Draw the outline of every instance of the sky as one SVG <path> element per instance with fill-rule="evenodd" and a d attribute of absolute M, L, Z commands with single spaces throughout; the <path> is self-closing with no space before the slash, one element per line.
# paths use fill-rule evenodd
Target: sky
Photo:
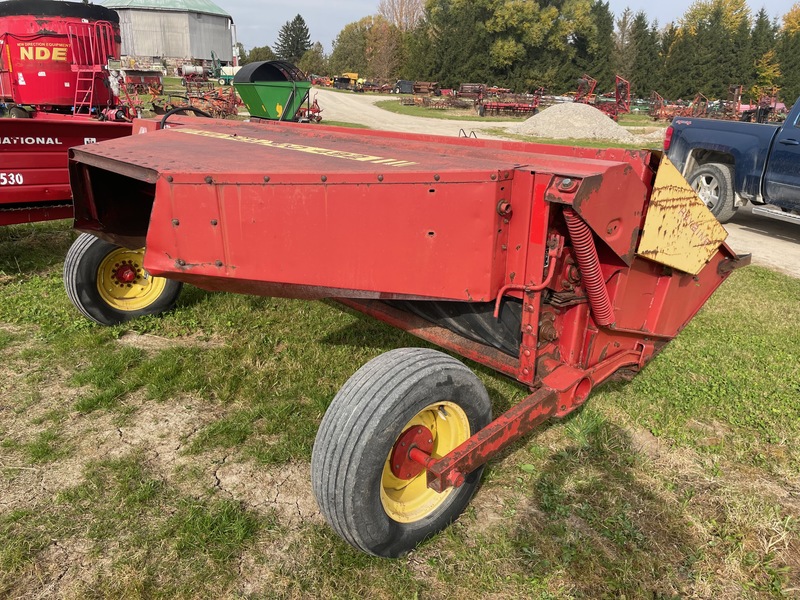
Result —
<path fill-rule="evenodd" d="M 257 46 L 274 46 L 281 26 L 300 14 L 308 25 L 312 42 L 321 41 L 326 52 L 331 52 L 332 42 L 345 25 L 377 12 L 379 0 L 297 0 L 285 1 L 263 0 L 214 0 L 216 4 L 232 15 L 237 31 L 238 40 L 248 49 Z M 651 21 L 656 18 L 661 26 L 680 18 L 694 0 L 655 1 L 651 0 L 609 0 L 612 13 L 618 15 L 628 6 L 635 13 L 643 9 Z M 797 0 L 749 0 L 751 11 L 755 14 L 763 5 L 771 17 L 782 17 Z"/>

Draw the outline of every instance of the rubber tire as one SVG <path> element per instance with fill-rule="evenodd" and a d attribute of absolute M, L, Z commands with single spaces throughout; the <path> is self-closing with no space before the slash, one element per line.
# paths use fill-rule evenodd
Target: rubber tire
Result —
<path fill-rule="evenodd" d="M 707 163 L 694 170 L 689 178 L 690 185 L 694 190 L 697 179 L 701 177 L 707 177 L 711 178 L 712 186 L 715 182 L 719 190 L 719 197 L 720 201 L 715 204 L 707 205 L 709 209 L 720 223 L 727 223 L 736 213 L 738 209 L 734 204 L 734 196 L 732 180 L 732 170 L 729 165 L 720 163 Z"/>
<path fill-rule="evenodd" d="M 419 543 L 447 526 L 463 512 L 477 488 L 483 468 L 477 469 L 468 475 L 464 484 L 453 491 L 443 504 L 417 522 L 399 523 L 387 515 L 380 498 L 382 472 L 386 458 L 405 425 L 418 413 L 431 404 L 445 400 L 457 404 L 466 413 L 472 435 L 491 421 L 491 404 L 485 388 L 478 378 L 461 362 L 439 351 L 419 348 L 402 348 L 385 353 L 368 362 L 349 379 L 336 395 L 322 420 L 312 452 L 311 476 L 313 492 L 324 518 L 341 537 L 355 548 L 376 556 L 397 557 L 415 548 Z"/>
<path fill-rule="evenodd" d="M 145 315 L 161 314 L 173 308 L 182 288 L 182 282 L 167 280 L 165 288 L 155 301 L 146 307 L 135 311 L 123 311 L 110 306 L 102 297 L 97 288 L 98 269 L 104 258 L 119 247 L 84 232 L 74 242 L 66 255 L 63 274 L 64 284 L 69 298 L 83 315 L 99 324 L 111 326 Z"/>
<path fill-rule="evenodd" d="M 219 85 L 224 87 L 226 84 L 226 82 L 224 78 L 219 78 L 218 81 Z"/>
<path fill-rule="evenodd" d="M 14 106 L 9 109 L 9 118 L 30 118 L 30 113 L 24 109 L 18 106 Z"/>

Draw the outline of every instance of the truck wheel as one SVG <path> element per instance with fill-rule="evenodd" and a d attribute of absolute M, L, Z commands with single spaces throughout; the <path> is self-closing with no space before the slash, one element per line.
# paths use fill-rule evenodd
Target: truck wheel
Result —
<path fill-rule="evenodd" d="M 418 543 L 447 526 L 465 509 L 479 482 L 482 467 L 468 474 L 463 485 L 438 493 L 428 488 L 425 468 L 408 459 L 402 449 L 413 444 L 437 459 L 449 452 L 491 421 L 491 404 L 483 384 L 464 364 L 443 353 L 432 349 L 403 348 L 388 352 L 368 362 L 351 377 L 339 391 L 324 416 L 313 447 L 311 473 L 313 492 L 324 518 L 342 538 L 356 548 L 376 556 L 397 557 L 414 548 Z"/>
<path fill-rule="evenodd" d="M 81 234 L 70 247 L 65 260 L 63 278 L 68 297 L 84 316 L 102 325 L 115 325 L 140 316 L 161 313 L 173 308 L 182 287 L 182 283 L 150 275 L 143 267 L 144 250 L 129 250 L 104 241 L 90 234 Z"/>
<path fill-rule="evenodd" d="M 707 163 L 697 168 L 689 178 L 689 183 L 720 223 L 726 223 L 735 215 L 738 209 L 734 204 L 734 195 L 732 181 L 732 171 L 729 165 L 718 163 Z"/>
<path fill-rule="evenodd" d="M 219 78 L 218 82 L 220 86 L 225 86 L 226 84 L 226 80 L 223 78 Z"/>
<path fill-rule="evenodd" d="M 18 106 L 14 106 L 9 109 L 9 118 L 30 118 L 30 114 L 24 109 Z"/>

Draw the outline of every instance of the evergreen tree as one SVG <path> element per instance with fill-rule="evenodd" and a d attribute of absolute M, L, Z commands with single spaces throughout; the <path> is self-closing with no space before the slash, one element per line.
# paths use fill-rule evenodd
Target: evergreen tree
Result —
<path fill-rule="evenodd" d="M 298 14 L 291 21 L 287 21 L 279 30 L 278 39 L 275 45 L 275 51 L 279 58 L 291 63 L 296 64 L 311 47 L 309 30 L 302 16 Z"/>
<path fill-rule="evenodd" d="M 577 71 L 589 74 L 600 82 L 598 86 L 604 89 L 614 80 L 614 70 L 612 61 L 608 59 L 614 55 L 614 19 L 609 7 L 609 3 L 601 0 L 595 0 L 591 6 L 590 15 L 593 24 L 586 32 L 576 35 L 573 44 L 575 48 L 575 56 L 574 61 Z"/>
<path fill-rule="evenodd" d="M 681 28 L 676 31 L 675 38 L 669 49 L 665 62 L 664 92 L 661 92 L 664 97 L 673 101 L 680 99 L 691 99 L 696 91 L 696 83 L 698 75 L 697 68 L 697 36 L 691 33 L 686 28 Z"/>
<path fill-rule="evenodd" d="M 783 23 L 780 32 L 776 52 L 781 72 L 779 83 L 781 87 L 781 98 L 789 105 L 796 101 L 800 95 L 800 4 L 795 4 L 783 17 Z"/>
<path fill-rule="evenodd" d="M 754 77 L 754 56 L 751 32 L 748 20 L 743 19 L 731 41 L 731 50 L 732 58 L 731 65 L 732 69 L 731 78 L 728 84 L 741 84 L 746 88 L 753 85 Z"/>
<path fill-rule="evenodd" d="M 781 87 L 780 93 L 780 97 L 786 102 L 787 106 L 793 104 L 800 96 L 800 32 L 791 32 L 784 30 L 781 33 L 777 47 L 777 53 L 781 74 L 778 82 Z"/>
<path fill-rule="evenodd" d="M 632 49 L 635 56 L 635 60 L 632 66 L 630 80 L 634 95 L 645 97 L 649 96 L 650 92 L 658 87 L 659 55 L 658 35 L 655 25 L 651 26 L 645 13 L 640 11 L 635 16 L 632 22 L 630 32 Z"/>
<path fill-rule="evenodd" d="M 764 7 L 757 14 L 752 30 L 751 37 L 751 45 L 749 56 L 743 58 L 749 59 L 748 68 L 746 72 L 746 79 L 742 81 L 746 89 L 748 89 L 756 84 L 758 77 L 756 65 L 770 50 L 774 50 L 776 46 L 777 26 L 771 22 Z"/>
<path fill-rule="evenodd" d="M 761 8 L 757 14 L 754 22 L 751 35 L 753 55 L 757 61 L 767 52 L 775 47 L 777 31 L 777 26 L 771 22 L 765 8 Z"/>
<path fill-rule="evenodd" d="M 612 56 L 612 62 L 617 73 L 629 80 L 632 78 L 633 68 L 636 58 L 636 54 L 631 31 L 633 19 L 633 14 L 630 8 L 625 8 L 619 17 L 616 21 L 616 27 L 614 35 L 614 48 Z"/>
<path fill-rule="evenodd" d="M 659 49 L 658 54 L 659 58 L 658 73 L 658 84 L 654 90 L 663 95 L 669 93 L 668 91 L 671 85 L 671 73 L 670 69 L 671 65 L 671 52 L 679 35 L 679 29 L 674 23 L 670 23 L 661 33 L 658 41 Z"/>
<path fill-rule="evenodd" d="M 483 83 L 508 85 L 508 69 L 493 65 L 491 55 L 492 37 L 488 31 L 486 24 L 490 16 L 486 0 L 471 2 L 447 0 L 433 0 L 426 6 L 426 20 L 431 43 L 430 68 L 430 78 L 440 82 L 443 87 L 457 87 L 462 83 Z"/>

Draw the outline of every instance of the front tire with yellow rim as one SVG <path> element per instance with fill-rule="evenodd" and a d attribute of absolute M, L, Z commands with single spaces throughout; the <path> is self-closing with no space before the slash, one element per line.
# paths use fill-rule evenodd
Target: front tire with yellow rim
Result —
<path fill-rule="evenodd" d="M 102 325 L 115 325 L 143 315 L 159 314 L 172 309 L 179 295 L 182 283 L 150 275 L 143 267 L 144 249 L 131 250 L 114 245 L 89 234 L 81 234 L 70 247 L 65 260 L 63 277 L 68 297 L 84 316 Z"/>
<path fill-rule="evenodd" d="M 325 519 L 342 538 L 358 549 L 377 556 L 397 557 L 411 550 L 422 541 L 447 526 L 463 512 L 478 486 L 482 467 L 467 475 L 463 485 L 438 493 L 428 488 L 425 468 L 409 458 L 409 449 L 414 447 L 436 459 L 447 454 L 491 421 L 491 404 L 484 385 L 464 364 L 443 353 L 432 349 L 404 348 L 388 352 L 367 363 L 349 379 L 336 395 L 322 420 L 312 452 L 312 484 L 315 497 Z"/>

